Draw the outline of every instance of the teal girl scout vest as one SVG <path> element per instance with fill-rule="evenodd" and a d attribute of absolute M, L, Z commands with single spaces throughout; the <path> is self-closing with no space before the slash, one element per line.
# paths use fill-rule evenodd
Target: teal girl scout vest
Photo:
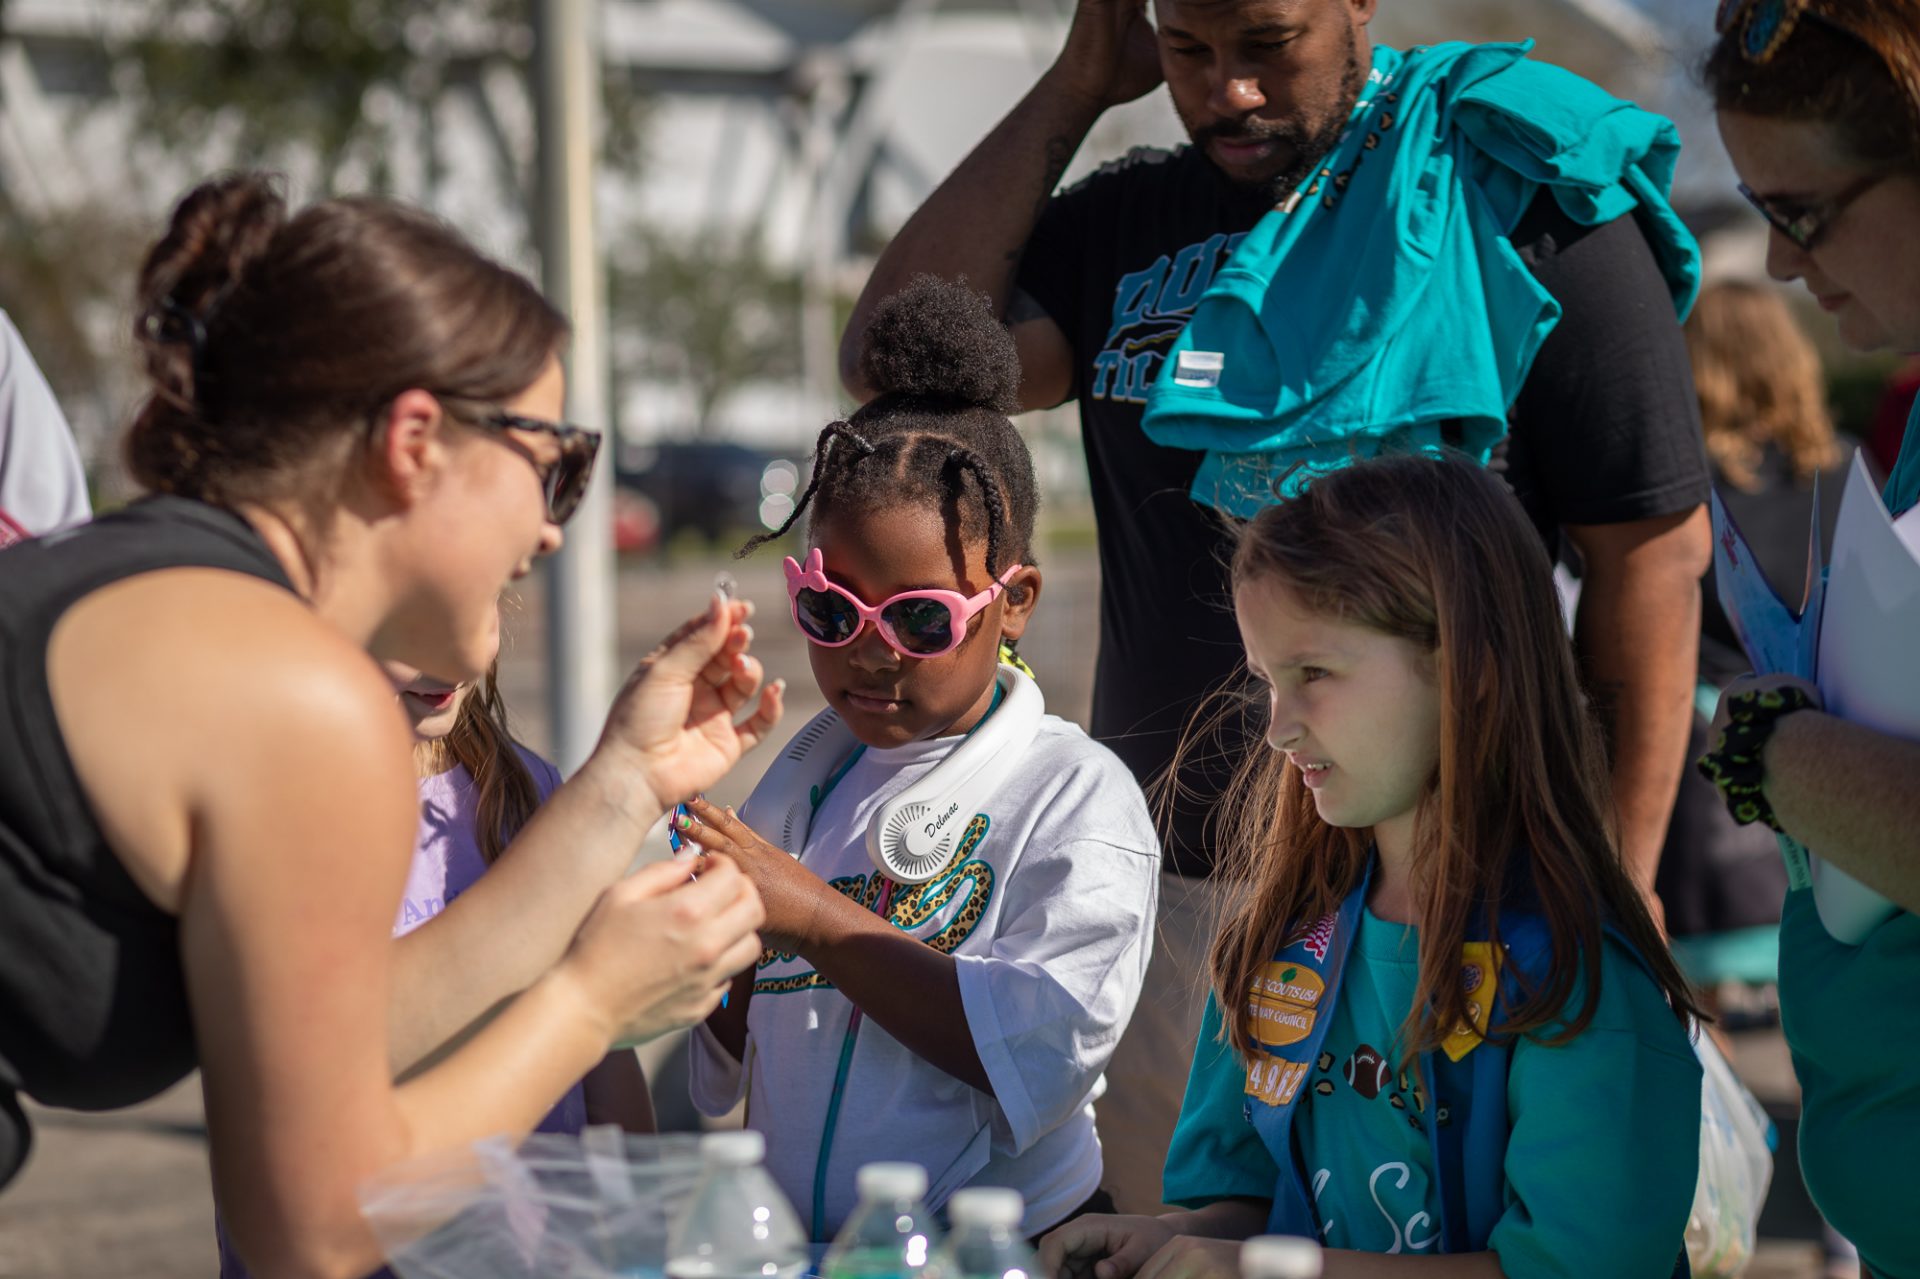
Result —
<path fill-rule="evenodd" d="M 1499 991 L 1511 1005 L 1520 999 L 1522 977 L 1537 983 L 1551 963 L 1550 935 L 1544 919 L 1532 912 L 1505 910 L 1500 913 L 1500 956 L 1488 941 L 1467 942 L 1462 956 L 1474 1025 L 1457 1028 L 1437 1051 L 1420 1054 L 1414 1105 L 1432 1152 L 1433 1172 L 1443 1207 L 1440 1251 L 1451 1254 L 1483 1251 L 1504 1211 L 1504 1163 L 1510 1128 L 1506 1090 L 1513 1041 L 1499 1039 Z M 1317 1059 L 1340 994 L 1342 972 L 1360 920 L 1373 870 L 1370 862 L 1366 875 L 1335 911 L 1286 940 L 1257 979 L 1242 1013 L 1249 1018 L 1257 1059 L 1249 1068 L 1244 1113 L 1280 1169 L 1266 1233 L 1319 1237 L 1307 1173 L 1297 1155 L 1291 1133 L 1301 1093 Z M 1685 1249 L 1680 1247 L 1672 1275 L 1684 1279 L 1690 1275 Z M 1468 935 L 1486 936 L 1484 921 L 1476 920 Z M 1639 954 L 1609 926 L 1608 931 L 1639 961 Z"/>

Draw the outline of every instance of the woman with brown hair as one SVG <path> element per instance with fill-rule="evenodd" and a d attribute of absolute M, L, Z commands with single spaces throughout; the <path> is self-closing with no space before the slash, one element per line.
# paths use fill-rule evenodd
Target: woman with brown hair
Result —
<path fill-rule="evenodd" d="M 11 1177 L 29 1144 L 16 1090 L 49 1104 L 98 1110 L 133 1103 L 201 1068 L 217 1196 L 242 1257 L 266 1275 L 359 1276 L 380 1261 L 354 1196 L 368 1174 L 413 1155 L 532 1126 L 610 1047 L 700 1020 L 757 952 L 758 897 L 731 865 L 653 867 L 621 880 L 642 835 L 668 805 L 717 780 L 779 715 L 779 688 L 762 689 L 743 608 L 720 599 L 674 635 L 620 692 L 594 755 L 530 819 L 491 871 L 428 928 L 390 940 L 418 818 L 409 732 L 376 658 L 402 662 L 452 684 L 480 677 L 495 654 L 500 590 L 555 547 L 590 473 L 598 437 L 562 423 L 564 321 L 524 279 L 480 255 L 447 225 L 388 201 L 331 199 L 292 215 L 270 180 L 241 173 L 188 194 L 141 270 L 137 333 L 153 388 L 127 443 L 133 473 L 157 495 L 92 525 L 1 552 L 0 556 L 0 1173 Z"/>
<path fill-rule="evenodd" d="M 1782 909 L 1779 985 L 1783 1023 L 1804 1095 L 1799 1148 L 1803 1177 L 1822 1215 L 1857 1245 L 1864 1265 L 1877 1275 L 1920 1275 L 1920 1226 L 1909 1178 L 1874 1156 L 1920 1146 L 1920 1007 L 1912 993 L 1920 972 L 1920 805 L 1920 745 L 1824 714 L 1817 688 L 1785 677 L 1765 675 L 1729 686 L 1715 726 L 1727 731 L 1708 761 L 1736 816 L 1783 832 L 1903 908 L 1853 945 L 1834 938 L 1821 922 L 1810 888 L 1796 882 Z M 1721 131 L 1746 195 L 1771 225 L 1767 270 L 1778 280 L 1801 280 L 1855 349 L 1920 350 L 1920 0 L 1725 0 L 1717 16 L 1718 39 L 1705 68 Z M 1910 429 L 1884 497 L 1896 516 L 1920 501 L 1920 430 Z"/>
<path fill-rule="evenodd" d="M 1043 1240 L 1042 1265 L 1075 1279 L 1221 1279 L 1238 1274 L 1238 1241 L 1260 1234 L 1306 1235 L 1327 1245 L 1325 1275 L 1564 1276 L 1665 1279 L 1680 1265 L 1699 1152 L 1701 1069 L 1687 1038 L 1692 999 L 1621 856 L 1599 730 L 1585 702 L 1545 551 L 1501 479 L 1465 459 L 1400 456 L 1360 462 L 1322 477 L 1244 525 L 1232 563 L 1234 607 L 1254 688 L 1266 707 L 1266 746 L 1240 761 L 1222 815 L 1233 857 L 1210 963 L 1211 989 L 1165 1176 L 1165 1196 L 1189 1210 L 1163 1216 L 1080 1217 Z"/>

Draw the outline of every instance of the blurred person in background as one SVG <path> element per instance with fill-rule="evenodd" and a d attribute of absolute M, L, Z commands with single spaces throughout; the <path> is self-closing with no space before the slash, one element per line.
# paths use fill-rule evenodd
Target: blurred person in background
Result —
<path fill-rule="evenodd" d="M 69 423 L 10 317 L 0 310 L 0 547 L 85 521 L 91 513 L 85 475 Z"/>
<path fill-rule="evenodd" d="M 1779 987 L 1782 1021 L 1803 1095 L 1798 1151 L 1804 1181 L 1822 1215 L 1857 1245 L 1864 1269 L 1876 1276 L 1920 1275 L 1920 1214 L 1915 1214 L 1912 1176 L 1898 1160 L 1920 1144 L 1920 1009 L 1920 833 L 1920 744 L 1825 714 L 1817 687 L 1787 676 L 1761 675 L 1728 686 L 1716 717 L 1716 750 L 1706 758 L 1738 818 L 1781 830 L 1901 908 L 1853 944 L 1836 939 L 1822 921 L 1810 887 L 1797 883 L 1782 908 Z M 1856 350 L 1920 351 L 1920 0 L 1725 0 L 1716 16 L 1718 37 L 1703 71 L 1744 194 L 1770 225 L 1767 272 L 1778 281 L 1799 280 L 1836 322 L 1841 339 Z M 1920 502 L 1920 432 L 1910 424 L 1883 497 L 1896 517 Z"/>
<path fill-rule="evenodd" d="M 1226 572 L 1232 536 L 1202 481 L 1216 454 L 1149 437 L 1154 400 L 1174 386 L 1224 386 L 1244 370 L 1306 400 L 1296 420 L 1361 452 L 1389 428 L 1464 446 L 1471 435 L 1519 498 L 1551 554 L 1571 542 L 1585 570 L 1574 631 L 1587 684 L 1606 715 L 1623 856 L 1656 913 L 1655 870 L 1683 762 L 1697 666 L 1698 581 L 1709 560 L 1708 479 L 1679 321 L 1697 282 L 1697 250 L 1664 201 L 1676 139 L 1671 125 L 1506 45 L 1449 45 L 1398 52 L 1370 39 L 1371 0 L 1079 0 L 1063 51 L 1034 87 L 912 217 L 882 255 L 841 339 L 847 389 L 866 400 L 857 363 L 873 308 L 920 271 L 968 281 L 992 294 L 1020 349 L 1023 409 L 1078 401 L 1098 526 L 1103 595 L 1091 727 L 1149 785 L 1167 776 L 1181 729 L 1208 694 L 1239 675 L 1240 652 Z M 1210 824 L 1230 761 L 1259 739 L 1247 724 L 1173 776 L 1154 961 L 1099 1109 L 1111 1187 L 1125 1212 L 1157 1211 L 1161 1169 L 1199 1027 L 1219 850 Z M 1053 190 L 1097 119 L 1164 82 L 1193 145 L 1134 151 L 1057 196 Z M 1257 346 L 1199 353 L 1189 377 L 1168 354 L 1217 292 L 1219 308 L 1244 298 L 1292 361 Z M 1472 413 L 1430 415 L 1426 388 L 1466 386 L 1450 366 L 1391 385 L 1401 370 L 1440 349 L 1464 351 L 1513 377 L 1475 392 Z"/>
<path fill-rule="evenodd" d="M 1770 580 L 1796 604 L 1806 584 L 1810 524 L 1817 490 L 1825 546 L 1829 546 L 1854 445 L 1835 435 L 1820 358 L 1775 286 L 1731 281 L 1706 286 L 1684 326 L 1709 458 L 1722 499 Z M 1656 882 L 1676 955 L 1693 981 L 1709 989 L 1722 982 L 1771 983 L 1776 976 L 1780 909 L 1787 877 L 1774 835 L 1762 825 L 1736 825 L 1712 782 L 1690 770 L 1682 779 Z M 1749 670 L 1739 639 L 1720 607 L 1711 571 L 1703 584 L 1700 678 L 1689 757 L 1704 753 L 1720 689 Z"/>
<path fill-rule="evenodd" d="M 1890 473 L 1897 462 L 1907 429 L 1908 420 L 1920 395 L 1920 356 L 1910 356 L 1892 371 L 1875 408 L 1867 442 L 1868 452 L 1877 474 L 1884 476 Z"/>

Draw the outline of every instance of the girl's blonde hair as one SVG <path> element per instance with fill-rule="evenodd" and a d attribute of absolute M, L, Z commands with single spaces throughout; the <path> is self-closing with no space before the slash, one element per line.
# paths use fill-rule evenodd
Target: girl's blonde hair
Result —
<path fill-rule="evenodd" d="M 1808 484 L 1820 471 L 1838 464 L 1842 457 L 1825 397 L 1824 379 L 1819 356 L 1776 290 L 1747 282 L 1726 282 L 1705 287 L 1684 326 L 1708 453 L 1721 478 L 1738 490 L 1754 493 L 1760 486 L 1758 467 L 1769 443 L 1784 452 L 1797 481 Z"/>
<path fill-rule="evenodd" d="M 1405 456 L 1365 461 L 1313 481 L 1299 497 L 1263 511 L 1242 527 L 1231 569 L 1236 592 L 1255 580 L 1279 580 L 1312 610 L 1409 641 L 1434 656 L 1442 725 L 1438 767 L 1419 809 L 1414 853 L 1420 978 L 1398 1043 L 1403 1054 L 1430 1050 L 1470 1017 L 1460 955 L 1476 918 L 1497 945 L 1503 911 L 1523 908 L 1544 918 L 1551 940 L 1551 967 L 1501 1014 L 1506 1035 L 1535 1034 L 1559 1044 L 1581 1033 L 1597 1007 L 1603 925 L 1612 925 L 1636 948 L 1679 1015 L 1699 1011 L 1617 850 L 1603 741 L 1582 694 L 1544 547 L 1519 505 L 1498 479 L 1467 460 Z M 1259 747 L 1241 759 L 1220 811 L 1226 912 L 1212 948 L 1209 973 L 1229 1040 L 1247 1058 L 1255 1049 L 1242 1009 L 1260 971 L 1291 936 L 1336 910 L 1361 881 L 1370 857 L 1370 833 L 1324 823 L 1297 771 L 1280 752 Z M 1201 748 L 1208 734 L 1188 732 L 1181 753 Z M 1584 998 L 1570 1017 L 1565 1008 L 1584 975 Z M 1244 698 L 1221 718 L 1247 714 Z"/>

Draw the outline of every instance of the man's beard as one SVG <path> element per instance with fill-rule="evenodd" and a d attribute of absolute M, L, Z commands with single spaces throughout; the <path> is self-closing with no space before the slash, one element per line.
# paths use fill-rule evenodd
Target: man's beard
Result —
<path fill-rule="evenodd" d="M 1272 141 L 1292 155 L 1285 168 L 1265 179 L 1241 179 L 1221 171 L 1234 185 L 1259 194 L 1275 207 L 1287 201 L 1340 140 L 1364 85 L 1364 73 L 1358 58 L 1357 43 L 1350 28 L 1347 33 L 1346 62 L 1336 109 L 1316 127 L 1296 120 L 1268 121 L 1251 115 L 1241 121 L 1224 121 L 1198 129 L 1189 128 L 1191 140 L 1209 159 L 1208 144 L 1217 139 Z"/>

